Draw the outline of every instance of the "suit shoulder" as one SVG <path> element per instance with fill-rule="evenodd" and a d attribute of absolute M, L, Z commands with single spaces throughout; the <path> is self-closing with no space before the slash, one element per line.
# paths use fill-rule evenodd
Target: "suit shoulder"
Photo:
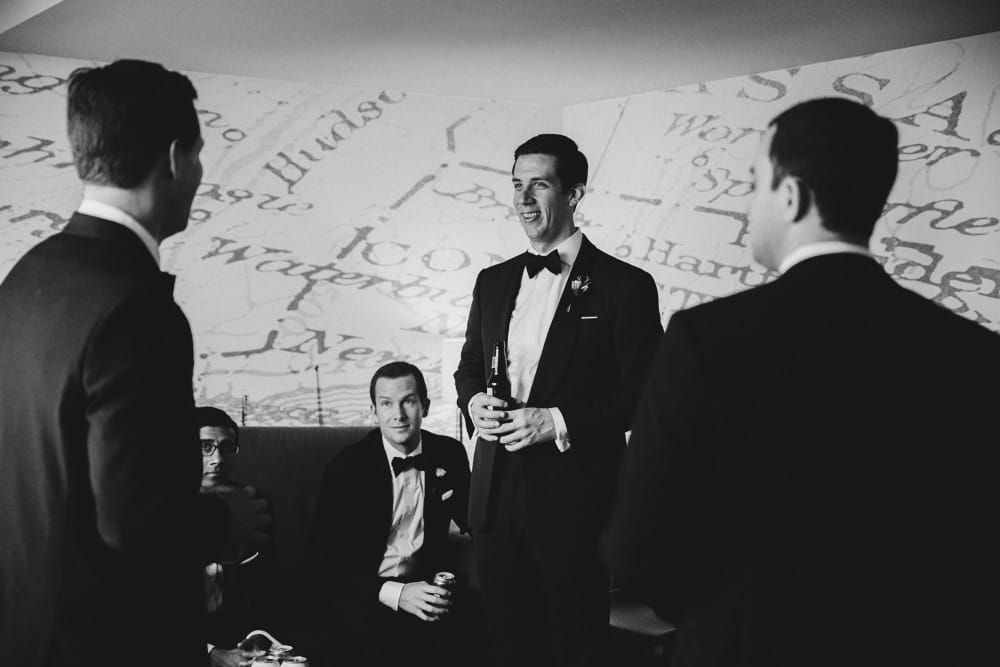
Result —
<path fill-rule="evenodd" d="M 720 319 L 730 320 L 739 318 L 742 313 L 755 314 L 760 314 L 763 304 L 768 301 L 773 291 L 773 283 L 768 283 L 701 303 L 676 312 L 670 318 L 690 323 L 713 322 Z"/>
<path fill-rule="evenodd" d="M 497 276 L 503 275 L 510 271 L 517 269 L 517 264 L 521 255 L 515 255 L 515 256 L 501 262 L 486 267 L 480 270 L 478 277 L 479 280 L 485 279 L 487 280 Z"/>
<path fill-rule="evenodd" d="M 372 449 L 380 445 L 379 431 L 376 427 L 359 440 L 345 447 L 332 458 L 326 469 L 326 473 L 329 474 L 336 469 L 348 469 L 356 467 L 360 462 L 372 455 Z"/>

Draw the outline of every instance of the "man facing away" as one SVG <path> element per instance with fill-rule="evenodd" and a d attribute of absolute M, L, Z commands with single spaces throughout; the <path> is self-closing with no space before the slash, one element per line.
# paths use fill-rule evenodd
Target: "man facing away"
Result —
<path fill-rule="evenodd" d="M 753 257 L 782 275 L 771 283 L 674 314 L 663 337 L 638 408 L 621 481 L 612 539 L 614 575 L 679 625 L 672 664 L 685 666 L 970 665 L 992 631 L 981 630 L 997 556 L 988 526 L 995 524 L 993 456 L 1000 344 L 995 334 L 894 283 L 866 247 L 897 174 L 897 133 L 894 123 L 852 100 L 828 98 L 800 103 L 774 118 L 761 142 L 752 165 L 754 189 L 749 211 Z"/>
<path fill-rule="evenodd" d="M 84 185 L 84 201 L 63 230 L 34 247 L 15 265 L 0 287 L 0 530 L 0 641 L 6 660 L 19 665 L 77 665 L 88 653 L 105 665 L 207 664 L 201 622 L 205 612 L 199 569 L 225 550 L 265 541 L 261 529 L 271 520 L 265 504 L 244 490 L 208 495 L 199 494 L 200 463 L 195 443 L 192 390 L 193 348 L 189 324 L 172 297 L 173 278 L 158 271 L 158 244 L 184 229 L 203 170 L 198 156 L 202 146 L 191 81 L 154 63 L 123 60 L 104 67 L 76 70 L 68 85 L 68 126 L 75 164 Z"/>
<path fill-rule="evenodd" d="M 258 548 L 243 548 L 225 555 L 218 561 L 210 563 L 204 568 L 204 579 L 208 650 L 213 667 L 237 667 L 249 661 L 251 655 L 235 647 L 251 631 L 257 629 L 271 629 L 271 611 L 276 603 L 277 576 L 272 548 L 273 541 Z M 195 423 L 198 429 L 199 447 L 202 459 L 202 491 L 206 493 L 223 492 L 248 486 L 234 480 L 233 469 L 240 450 L 239 427 L 223 410 L 213 407 L 200 406 L 195 408 Z M 272 503 L 261 491 L 260 496 Z"/>
<path fill-rule="evenodd" d="M 431 405 L 422 371 L 408 362 L 396 361 L 377 368 L 370 384 L 370 397 L 378 428 L 336 456 L 324 472 L 311 533 L 310 560 L 321 598 L 318 608 L 324 619 L 326 641 L 310 651 L 310 659 L 320 651 L 337 656 L 333 664 L 388 666 L 408 662 L 461 665 L 461 627 L 452 616 L 464 612 L 453 607 L 453 590 L 433 583 L 436 572 L 454 569 L 448 555 L 448 531 L 452 521 L 465 530 L 470 471 L 467 454 L 458 441 L 420 429 Z"/>
<path fill-rule="evenodd" d="M 514 205 L 530 251 L 484 270 L 477 277 L 459 367 L 455 374 L 459 403 L 470 429 L 478 432 L 473 468 L 469 520 L 488 625 L 500 665 L 604 665 L 609 618 L 609 576 L 598 556 L 598 537 L 610 514 L 618 468 L 633 410 L 661 330 L 656 286 L 648 273 L 599 251 L 575 226 L 573 215 L 586 189 L 587 161 L 571 138 L 543 133 L 516 148 L 512 173 Z M 495 342 L 508 344 L 512 403 L 485 394 Z"/>

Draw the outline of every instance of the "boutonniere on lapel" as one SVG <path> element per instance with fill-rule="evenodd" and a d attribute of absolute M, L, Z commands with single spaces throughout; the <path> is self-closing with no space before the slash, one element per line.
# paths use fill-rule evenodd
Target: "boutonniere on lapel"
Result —
<path fill-rule="evenodd" d="M 446 470 L 442 468 L 438 467 L 439 468 L 435 468 L 435 477 L 440 478 L 438 479 L 443 478 L 446 474 Z"/>
<path fill-rule="evenodd" d="M 587 292 L 591 284 L 589 275 L 585 276 L 578 275 L 570 281 L 570 288 L 572 296 L 566 310 L 567 313 L 571 312 L 573 304 Z"/>

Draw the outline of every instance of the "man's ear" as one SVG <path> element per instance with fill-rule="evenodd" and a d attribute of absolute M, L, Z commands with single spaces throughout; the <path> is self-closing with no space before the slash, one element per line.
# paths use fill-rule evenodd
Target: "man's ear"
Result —
<path fill-rule="evenodd" d="M 168 163 L 170 176 L 175 180 L 179 177 L 180 171 L 184 167 L 185 157 L 184 152 L 178 140 L 174 139 L 171 143 L 168 150 Z"/>
<path fill-rule="evenodd" d="M 422 415 L 424 419 L 428 416 L 430 404 L 430 400 L 428 397 L 425 402 L 422 403 L 423 411 Z"/>
<path fill-rule="evenodd" d="M 582 184 L 577 184 L 570 189 L 569 204 L 574 207 L 577 206 L 585 194 L 586 190 L 585 186 Z"/>
<path fill-rule="evenodd" d="M 812 192 L 808 185 L 802 180 L 793 176 L 786 176 L 780 184 L 782 200 L 784 207 L 786 221 L 792 223 L 799 222 L 807 215 L 812 205 Z"/>

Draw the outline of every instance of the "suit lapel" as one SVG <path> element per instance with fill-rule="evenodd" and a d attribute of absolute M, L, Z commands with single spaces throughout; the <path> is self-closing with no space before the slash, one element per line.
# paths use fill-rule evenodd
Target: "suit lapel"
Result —
<path fill-rule="evenodd" d="M 488 291 L 483 289 L 480 295 L 479 305 L 482 315 L 481 343 L 483 352 L 484 370 L 484 378 L 489 378 L 493 347 L 497 340 L 507 341 L 510 321 L 524 270 L 524 254 L 509 261 L 497 278 L 497 284 Z M 495 444 L 476 442 L 473 458 L 473 475 L 468 504 L 469 525 L 478 530 L 486 525 L 486 515 L 493 478 L 493 473 L 498 450 Z M 494 308 L 490 305 L 494 303 L 498 305 Z M 489 318 L 484 313 L 490 313 Z M 427 516 L 425 503 L 425 517 Z"/>
<path fill-rule="evenodd" d="M 424 506 L 423 510 L 425 535 L 438 508 L 436 468 L 439 467 L 438 463 L 436 443 L 427 432 L 421 431 L 423 453 L 428 466 L 424 473 Z"/>
<path fill-rule="evenodd" d="M 577 276 L 589 276 L 596 252 L 594 247 L 585 236 L 575 263 L 570 269 L 570 278 L 567 282 L 547 334 L 527 405 L 545 405 L 555 389 L 561 385 L 569 365 L 579 327 L 579 313 L 574 309 L 567 311 L 573 302 L 572 279 Z"/>
<path fill-rule="evenodd" d="M 523 255 L 518 257 L 518 261 L 511 262 L 511 270 L 507 271 L 500 289 L 500 295 L 498 301 L 499 307 L 496 312 L 499 317 L 495 327 L 491 327 L 492 332 L 496 334 L 492 340 L 483 339 L 486 362 L 486 370 L 489 374 L 489 365 L 494 345 L 497 340 L 508 340 L 509 326 L 524 269 Z"/>
<path fill-rule="evenodd" d="M 380 431 L 376 428 L 371 432 L 366 450 L 367 456 L 368 478 L 372 480 L 373 498 L 375 509 L 383 527 L 383 539 L 385 539 L 391 529 L 392 521 L 393 486 L 392 473 L 386 458 Z"/>

